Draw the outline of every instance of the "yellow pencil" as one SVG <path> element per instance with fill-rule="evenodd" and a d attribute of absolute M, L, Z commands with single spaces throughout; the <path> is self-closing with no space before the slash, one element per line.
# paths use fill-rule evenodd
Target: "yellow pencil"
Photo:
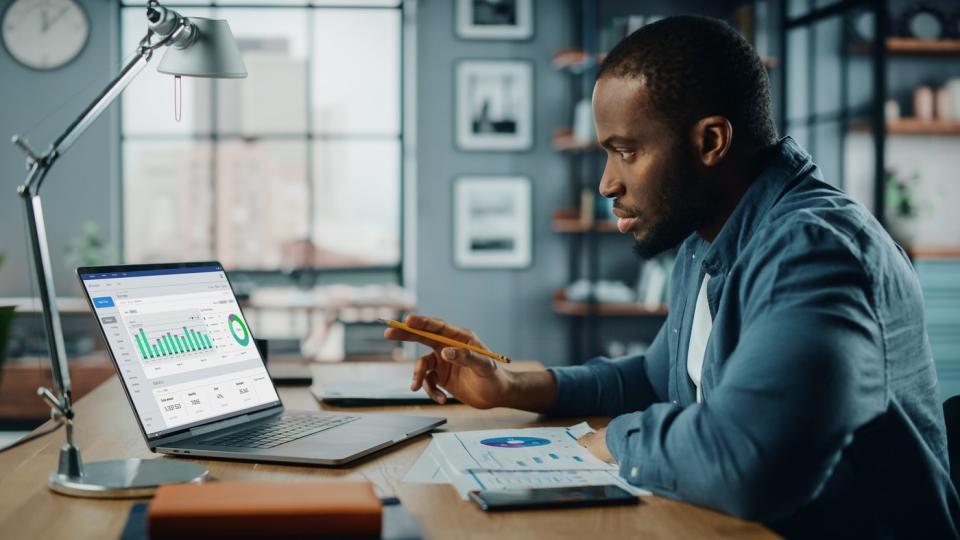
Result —
<path fill-rule="evenodd" d="M 413 328 L 399 321 L 383 319 L 378 319 L 383 323 L 391 327 L 436 341 L 452 347 L 467 349 L 479 354 L 489 357 L 497 361 L 505 363 L 510 363 L 510 359 L 503 355 L 440 335 L 434 333 Z"/>

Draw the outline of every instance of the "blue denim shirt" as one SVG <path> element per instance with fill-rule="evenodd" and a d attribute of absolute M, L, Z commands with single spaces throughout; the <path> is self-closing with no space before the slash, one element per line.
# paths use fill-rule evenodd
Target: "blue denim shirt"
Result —
<path fill-rule="evenodd" d="M 911 261 L 863 206 L 824 182 L 809 155 L 790 139 L 785 137 L 711 244 L 694 234 L 680 246 L 673 274 L 669 316 L 645 354 L 611 360 L 599 357 L 582 366 L 553 368 L 558 390 L 553 415 L 612 415 L 605 440 L 625 479 L 657 493 L 770 524 L 777 531 L 792 536 L 913 536 L 926 530 L 938 537 L 957 537 L 958 498 L 950 480 L 942 408 L 938 398 L 937 380 L 923 319 L 921 291 Z M 687 371 L 687 352 L 697 294 L 705 272 L 711 276 L 707 292 L 713 325 L 704 356 L 700 404 Z"/>

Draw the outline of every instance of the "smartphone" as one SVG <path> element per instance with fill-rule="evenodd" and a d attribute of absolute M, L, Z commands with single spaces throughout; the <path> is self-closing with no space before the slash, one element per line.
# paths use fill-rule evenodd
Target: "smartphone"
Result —
<path fill-rule="evenodd" d="M 597 506 L 628 505 L 641 504 L 640 497 L 616 485 L 602 485 L 600 486 L 584 486 L 530 489 L 473 491 L 469 493 L 470 498 L 484 511 L 518 510 L 527 509 L 562 508 Z"/>

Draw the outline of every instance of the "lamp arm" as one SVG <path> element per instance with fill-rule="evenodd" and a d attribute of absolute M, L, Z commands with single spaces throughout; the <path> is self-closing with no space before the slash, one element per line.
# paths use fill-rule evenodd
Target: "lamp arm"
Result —
<path fill-rule="evenodd" d="M 28 175 L 18 191 L 26 206 L 32 255 L 38 283 L 38 289 L 43 311 L 43 318 L 50 354 L 59 412 L 68 419 L 73 418 L 72 399 L 72 388 L 65 350 L 60 314 L 55 299 L 54 282 L 39 190 L 49 170 L 57 160 L 124 90 L 148 63 L 155 49 L 168 43 L 168 38 L 153 44 L 149 44 L 153 31 L 148 31 L 133 58 L 95 99 L 50 147 L 42 156 L 35 155 L 20 136 L 13 136 L 13 142 L 27 154 Z"/>
<path fill-rule="evenodd" d="M 51 146 L 50 151 L 59 155 L 64 153 L 86 130 L 116 99 L 139 74 L 149 61 L 154 50 L 140 46 L 134 57 L 109 84 L 101 94 L 95 99 Z"/>

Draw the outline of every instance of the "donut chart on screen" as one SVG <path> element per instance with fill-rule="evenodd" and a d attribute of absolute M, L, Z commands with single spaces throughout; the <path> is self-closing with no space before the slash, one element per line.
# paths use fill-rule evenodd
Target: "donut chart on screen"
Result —
<path fill-rule="evenodd" d="M 230 314 L 227 321 L 231 334 L 240 346 L 247 346 L 250 341 L 250 335 L 246 326 L 239 316 L 235 314 Z"/>

